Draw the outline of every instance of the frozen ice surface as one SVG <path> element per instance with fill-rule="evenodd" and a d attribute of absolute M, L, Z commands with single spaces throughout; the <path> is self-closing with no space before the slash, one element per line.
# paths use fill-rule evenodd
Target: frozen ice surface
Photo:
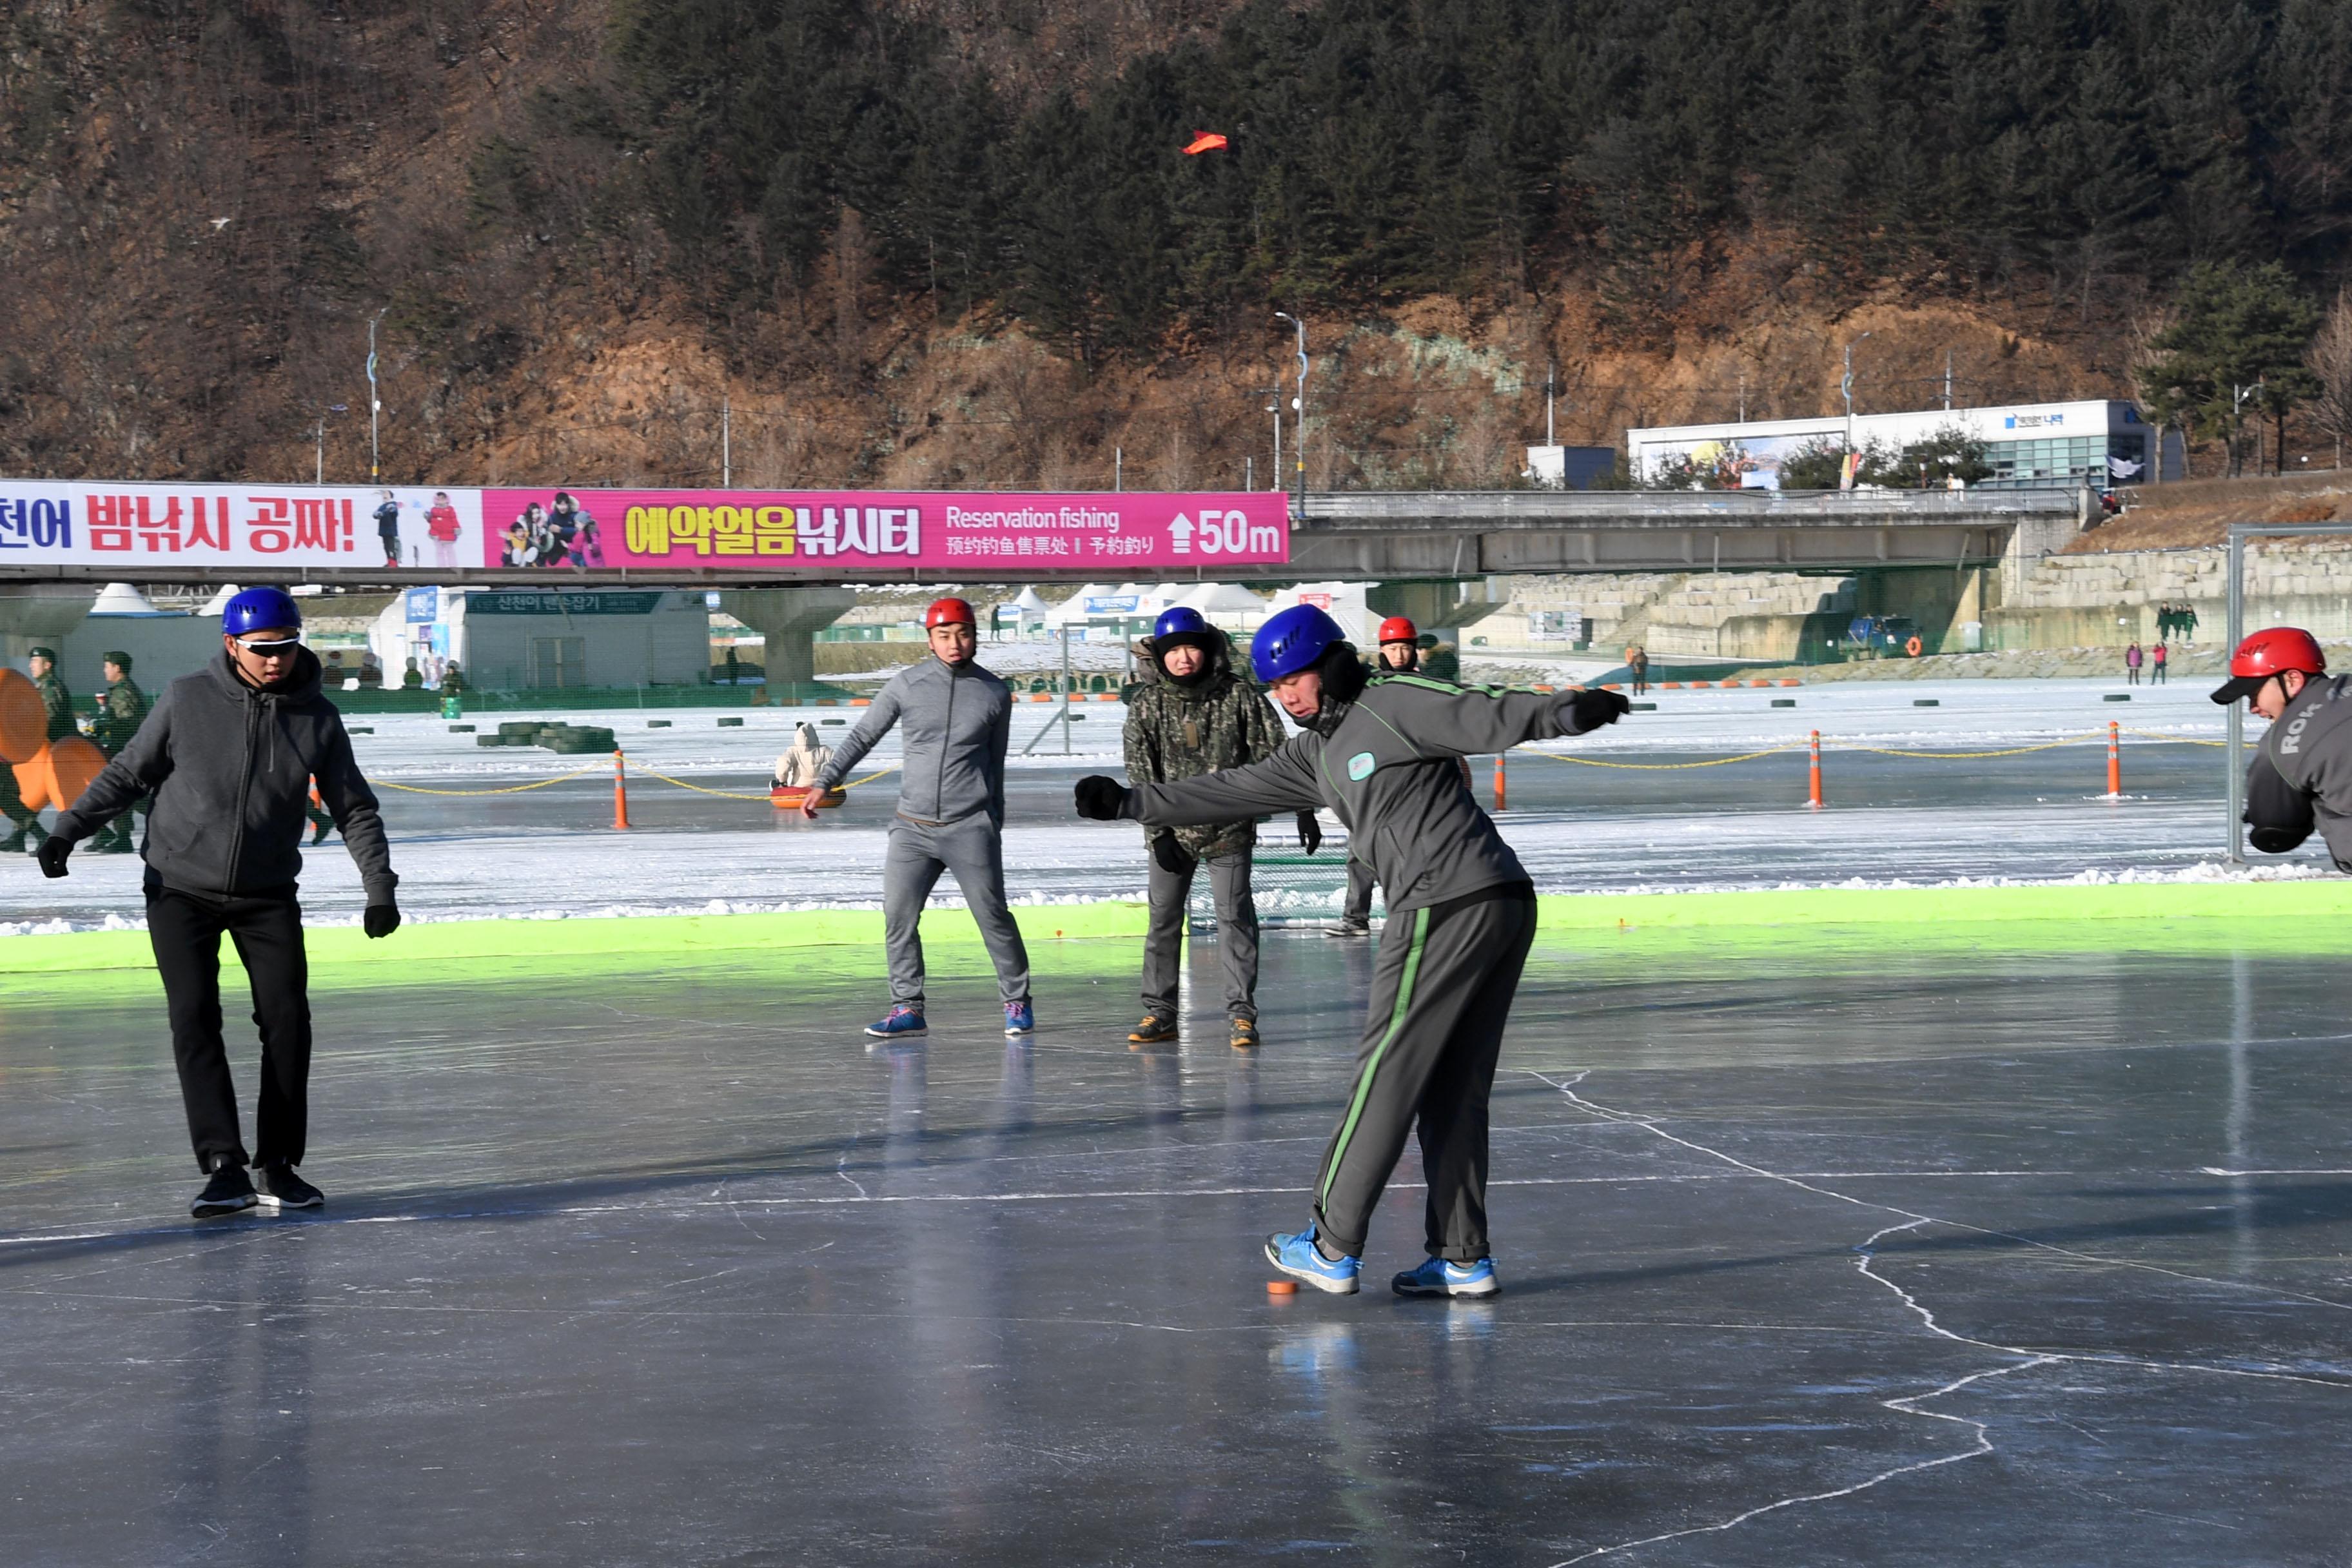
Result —
<path fill-rule="evenodd" d="M 2213 877 L 2223 843 L 2220 749 L 2125 736 L 2125 799 L 2105 800 L 2105 746 L 2097 741 L 1995 758 L 1956 756 L 2104 734 L 2108 720 L 2158 735 L 2218 742 L 2224 718 L 2199 685 L 2136 689 L 2128 705 L 2103 701 L 2114 682 L 1948 681 L 1675 692 L 1601 734 L 1530 747 L 1510 758 L 1502 829 L 1545 892 Z M 356 745 L 383 799 L 406 910 L 423 920 L 876 907 L 899 746 L 894 731 L 855 772 L 881 775 L 813 827 L 765 803 L 767 771 L 802 719 L 836 741 L 865 709 L 737 710 L 744 727 L 719 729 L 711 710 L 618 710 L 567 718 L 614 726 L 629 758 L 633 832 L 614 833 L 608 762 L 478 745 L 437 718 L 378 716 Z M 1009 888 L 1027 903 L 1140 896 L 1145 879 L 1139 830 L 1076 820 L 1068 786 L 1081 773 L 1119 771 L 1121 704 L 1085 702 L 1065 753 L 1056 705 L 1024 703 L 1015 711 L 1006 841 Z M 77 855 L 71 879 L 46 882 L 29 858 L 0 864 L 0 935 L 138 922 L 142 908 L 136 859 Z M 1318 915 L 1338 908 L 1344 838 L 1336 828 L 1317 862 L 1263 868 L 1259 901 L 1269 915 Z M 348 858 L 333 841 L 309 854 L 304 898 L 321 919 L 356 919 L 360 890 Z M 1822 731 L 1828 810 L 1806 810 L 1804 742 Z M 2326 866 L 2315 847 L 2233 875 L 2319 874 Z M 585 766 L 574 781 L 512 794 L 446 796 L 400 790 L 502 790 Z M 1269 855 L 1295 848 L 1287 821 L 1264 830 Z M 1472 763 L 1473 790 L 1489 800 L 1491 758 Z M 750 799 L 696 795 L 654 777 L 657 773 Z M 1777 747 L 1776 754 L 1725 765 L 1687 766 Z M 1885 757 L 1856 747 L 1932 752 L 1929 757 Z M 1560 758 L 1643 765 L 1603 769 Z M 471 720 L 489 731 L 506 713 Z"/>
<path fill-rule="evenodd" d="M 459 963 L 361 992 L 321 991 L 310 1157 L 322 1212 L 190 1224 L 183 1206 L 197 1184 L 153 1003 L 0 994 L 0 1286 L 7 1467 L 0 1562 L 32 1568 L 103 1563 L 1057 1564 L 1327 1559 L 1399 1565 L 2000 1563 L 2005 1568 L 2341 1563 L 2351 1505 L 2346 1256 L 2352 1244 L 2352 1093 L 2342 1068 L 2347 961 L 2334 955 L 1844 951 L 1813 932 L 1758 962 L 1556 939 L 1533 953 L 1496 1084 L 1492 1229 L 1505 1293 L 1489 1304 L 1398 1300 L 1385 1279 L 1421 1258 L 1422 1173 L 1410 1148 L 1373 1224 L 1365 1295 L 1268 1300 L 1258 1237 L 1304 1219 L 1313 1163 L 1345 1106 L 1370 952 L 1313 939 L 1267 942 L 1262 1051 L 1224 1046 L 1213 952 L 1195 951 L 1184 1038 L 1131 1052 L 1133 943 L 1052 943 L 1033 1040 L 1001 1038 L 992 984 L 961 957 L 934 978 L 929 1040 L 870 1049 L 856 1033 L 882 1001 L 878 953 L 847 950 L 583 970 L 551 942 L 544 974 L 471 980 Z"/>

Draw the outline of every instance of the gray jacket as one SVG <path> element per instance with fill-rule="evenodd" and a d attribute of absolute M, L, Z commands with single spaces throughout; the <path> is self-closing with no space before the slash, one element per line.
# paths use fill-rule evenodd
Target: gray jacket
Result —
<path fill-rule="evenodd" d="M 1179 782 L 1130 787 L 1122 815 L 1154 828 L 1331 807 L 1349 830 L 1349 856 L 1364 863 L 1385 889 L 1391 913 L 1434 904 L 1529 878 L 1463 781 L 1459 757 L 1501 752 L 1523 742 L 1575 733 L 1567 705 L 1572 697 L 1488 687 L 1465 687 L 1417 674 L 1374 679 L 1353 703 L 1336 705 L 1265 762 Z"/>
<path fill-rule="evenodd" d="M 2258 755 L 2249 765 L 2250 819 L 2273 831 L 2256 847 L 2281 853 L 2298 845 L 2315 827 L 2321 834 L 2338 869 L 2352 872 L 2352 675 L 2310 679 L 2261 740 Z M 2282 790 L 2262 775 L 2270 769 L 2284 785 Z"/>
<path fill-rule="evenodd" d="M 1012 696 L 1001 678 L 971 662 L 951 667 L 932 656 L 892 677 L 817 774 L 818 787 L 834 789 L 894 724 L 903 726 L 899 815 L 920 823 L 951 822 L 982 811 L 1000 826 L 1003 818 L 1003 771 L 1009 739 Z"/>
<path fill-rule="evenodd" d="M 299 877 L 311 780 L 359 868 L 370 904 L 391 903 L 396 883 L 375 798 L 361 773 L 338 710 L 322 696 L 320 661 L 304 648 L 292 676 L 273 689 L 254 689 L 239 679 L 225 652 L 201 670 L 171 682 L 138 732 L 56 824 L 56 834 L 70 843 L 87 838 L 146 794 L 154 794 L 141 854 L 169 888 L 205 894 L 251 893 L 292 885 Z"/>

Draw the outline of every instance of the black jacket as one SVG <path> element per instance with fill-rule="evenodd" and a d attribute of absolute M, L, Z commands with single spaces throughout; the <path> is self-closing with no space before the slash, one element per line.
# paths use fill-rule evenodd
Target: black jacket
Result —
<path fill-rule="evenodd" d="M 137 733 L 56 824 L 56 834 L 70 843 L 87 838 L 143 795 L 153 793 L 142 857 L 167 887 L 209 894 L 250 893 L 289 886 L 298 879 L 311 779 L 361 872 L 369 904 L 391 903 L 396 884 L 375 798 L 359 770 L 338 710 L 321 695 L 320 663 L 308 648 L 299 651 L 295 673 L 274 689 L 255 689 L 240 679 L 225 651 L 201 671 L 172 681 Z"/>

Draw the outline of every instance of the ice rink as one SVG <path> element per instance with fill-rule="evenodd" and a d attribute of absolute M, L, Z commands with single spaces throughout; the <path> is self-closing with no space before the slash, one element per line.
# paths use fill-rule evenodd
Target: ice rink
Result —
<path fill-rule="evenodd" d="M 2198 684 L 2137 689 L 2128 703 L 2107 702 L 2113 682 L 1977 680 L 1654 693 L 1657 707 L 1596 736 L 1514 752 L 1500 825 L 1545 892 L 2210 875 L 2223 847 L 2222 715 Z M 897 777 L 884 773 L 814 826 L 765 803 L 769 767 L 802 719 L 837 741 L 862 709 L 734 710 L 743 726 L 722 728 L 709 709 L 555 716 L 613 726 L 631 762 L 630 833 L 614 833 L 610 765 L 526 749 L 485 749 L 436 717 L 373 716 L 354 742 L 383 798 L 407 914 L 432 919 L 874 906 Z M 1054 704 L 1023 702 L 1015 711 L 1006 841 L 1011 891 L 1026 902 L 1140 896 L 1145 877 L 1139 831 L 1074 818 L 1069 784 L 1085 772 L 1118 772 L 1121 705 L 1085 702 L 1066 753 Z M 79 856 L 69 880 L 45 883 L 29 859 L 0 863 L 0 932 L 82 929 L 141 918 L 137 861 Z M 1270 915 L 1318 916 L 1335 911 L 1342 877 L 1334 822 L 1326 867 L 1291 867 L 1261 891 Z M 333 841 L 309 856 L 305 903 L 321 918 L 356 920 L 360 890 L 349 858 Z M 1806 738 L 1822 732 L 1827 810 L 1806 810 Z M 2123 800 L 2105 799 L 2105 724 L 2126 726 Z M 2263 867 L 2315 875 L 2326 863 L 2310 848 Z M 575 770 L 591 769 L 569 783 L 494 795 L 412 792 L 509 790 Z M 898 760 L 894 734 L 856 772 L 863 777 Z M 1477 760 L 1473 781 L 1482 801 L 1491 798 L 1492 761 Z M 467 719 L 487 732 L 518 715 L 498 711 Z M 654 775 L 755 799 L 696 794 Z M 1286 823 L 1269 829 L 1270 849 L 1286 843 Z"/>
<path fill-rule="evenodd" d="M 1216 1026 L 1212 950 L 1195 953 L 1192 1029 L 1179 1046 L 1132 1051 L 1134 943 L 1041 943 L 1036 1037 L 1008 1045 L 973 948 L 941 950 L 928 1042 L 874 1049 L 856 1032 L 878 1004 L 878 954 L 854 948 L 582 962 L 551 938 L 540 960 L 320 973 L 311 1174 L 331 1200 L 314 1217 L 186 1221 L 194 1178 L 151 981 L 135 972 L 39 976 L 0 999 L 3 1562 L 9 1563 L 1188 1563 L 1299 1559 L 1419 1564 L 2341 1563 L 2352 1510 L 2352 1298 L 2345 942 L 2261 926 L 2198 938 L 2109 923 L 1544 939 L 1529 967 L 1496 1092 L 1495 1232 L 1506 1293 L 1486 1305 L 1401 1300 L 1383 1283 L 1419 1257 L 1419 1167 L 1409 1152 L 1373 1230 L 1366 1295 L 1270 1300 L 1257 1237 L 1300 1220 L 1311 1166 L 1339 1110 L 1371 953 L 1304 935 L 1267 943 L 1264 1051 L 1236 1057 Z"/>

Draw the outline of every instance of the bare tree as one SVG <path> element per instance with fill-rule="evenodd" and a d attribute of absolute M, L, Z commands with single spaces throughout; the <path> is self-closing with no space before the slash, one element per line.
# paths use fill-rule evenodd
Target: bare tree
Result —
<path fill-rule="evenodd" d="M 2352 288 L 2340 289 L 2305 353 L 2305 363 L 2318 384 L 2309 406 L 2313 420 L 2335 440 L 2335 467 L 2342 468 L 2345 442 L 2352 434 Z"/>

